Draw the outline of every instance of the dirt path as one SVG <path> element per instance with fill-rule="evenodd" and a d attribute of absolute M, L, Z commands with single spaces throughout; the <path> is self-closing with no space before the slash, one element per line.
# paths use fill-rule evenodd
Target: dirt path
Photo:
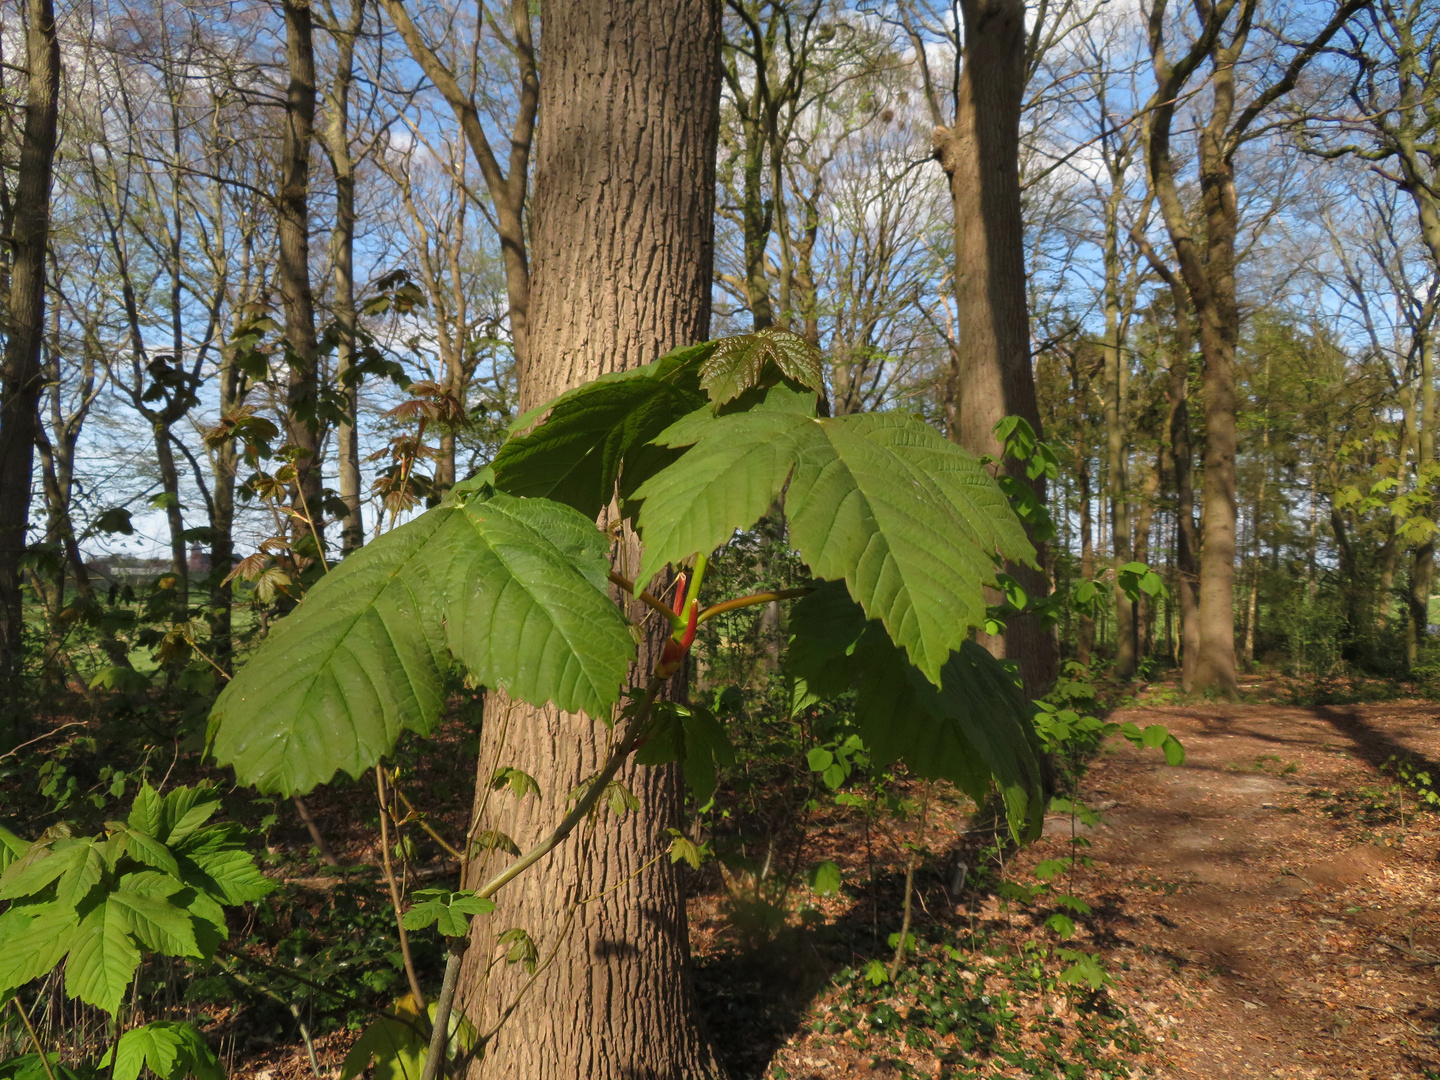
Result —
<path fill-rule="evenodd" d="M 1152 1020 L 1152 1031 L 1163 1032 L 1161 1075 L 1184 1077 L 1440 1078 L 1440 816 L 1403 805 L 1382 771 L 1390 757 L 1408 755 L 1440 784 L 1440 710 L 1432 704 L 1406 703 L 1306 708 L 1266 705 L 1135 707 L 1114 715 L 1116 720 L 1166 724 L 1187 746 L 1188 762 L 1179 770 L 1123 742 L 1104 753 L 1086 779 L 1088 800 L 1115 804 L 1089 836 L 1095 863 L 1078 884 L 1080 894 L 1099 898 L 1090 943 L 1122 977 L 1116 996 Z M 1057 835 L 1040 844 L 1030 858 L 1053 856 L 1065 840 Z"/>

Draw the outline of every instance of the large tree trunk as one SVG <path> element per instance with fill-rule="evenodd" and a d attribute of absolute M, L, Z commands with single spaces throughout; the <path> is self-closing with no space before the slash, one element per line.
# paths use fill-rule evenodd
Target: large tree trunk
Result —
<path fill-rule="evenodd" d="M 521 369 L 520 408 L 526 408 L 582 381 L 647 362 L 673 347 L 706 337 L 709 315 L 720 11 L 716 0 L 659 3 L 654 0 L 552 0 L 541 9 L 546 58 L 535 183 L 530 338 L 532 363 Z M 547 1080 L 703 1077 L 718 1073 L 690 1008 L 684 906 L 675 871 L 663 854 L 682 807 L 675 771 L 631 765 L 620 774 L 641 805 L 618 821 L 604 809 L 593 830 L 576 836 L 497 896 L 498 911 L 477 921 L 460 986 L 464 1008 L 483 1036 L 505 1020 L 469 1073 L 472 1077 Z M 524 849 L 563 816 L 569 792 L 601 764 L 609 732 L 600 720 L 513 704 L 496 692 L 487 699 L 477 789 L 485 829 L 500 829 Z M 497 935 L 512 927 L 525 927 L 549 962 L 531 979 L 520 965 L 506 965 Z M 496 765 L 516 766 L 536 777 L 541 793 L 521 800 L 489 790 Z M 621 555 L 633 557 L 633 543 L 621 543 Z M 648 671 L 644 647 L 637 673 Z"/>
<path fill-rule="evenodd" d="M 283 0 L 289 80 L 282 145 L 279 208 L 279 278 L 289 365 L 286 436 L 297 452 L 294 508 L 314 522 L 313 539 L 319 543 L 322 508 L 319 418 L 317 414 L 319 378 L 313 295 L 309 274 L 309 213 L 310 153 L 314 135 L 316 84 L 312 14 L 307 0 Z M 313 529 L 297 521 L 294 537 L 302 543 Z"/>
<path fill-rule="evenodd" d="M 1195 67 L 1180 72 L 1171 67 L 1155 37 L 1152 41 L 1156 78 L 1163 90 L 1148 127 L 1147 153 L 1151 185 L 1178 261 L 1185 295 L 1194 310 L 1204 367 L 1206 449 L 1203 478 L 1197 645 L 1193 670 L 1185 650 L 1190 689 L 1233 696 L 1237 693 L 1234 633 L 1234 563 L 1236 544 L 1235 470 L 1237 441 L 1235 356 L 1240 327 L 1235 274 L 1238 220 L 1230 126 L 1235 107 L 1235 65 L 1244 47 L 1245 31 L 1240 30 L 1231 45 L 1210 47 L 1212 108 L 1199 140 L 1199 171 L 1204 230 L 1195 230 L 1180 198 L 1170 146 L 1175 94 Z M 1205 52 L 1193 50 L 1186 62 L 1197 64 Z M 1172 375 L 1172 422 L 1176 403 Z M 1180 291 L 1172 284 L 1178 307 Z"/>
<path fill-rule="evenodd" d="M 953 127 L 934 132 L 936 154 L 949 179 L 954 214 L 955 284 L 959 345 L 953 352 L 948 394 L 955 407 L 951 437 L 973 453 L 1000 457 L 1002 450 L 992 431 L 1005 415 L 1020 415 L 1042 434 L 1031 364 L 1019 167 L 1019 126 L 1025 81 L 1025 6 L 1023 0 L 962 0 L 965 49 Z M 1031 613 L 1011 619 L 1003 641 L 987 643 L 994 651 L 1018 663 L 1028 696 L 1040 696 L 1053 680 L 1057 661 L 1054 639 Z M 1040 597 L 1049 590 L 1045 573 L 1021 566 L 1008 567 L 1029 595 Z M 1012 475 L 1026 483 L 1023 469 L 1012 468 Z M 1031 482 L 1043 501 L 1043 481 Z"/>
<path fill-rule="evenodd" d="M 1203 475 L 1199 605 L 1199 647 L 1194 677 L 1195 689 L 1233 696 L 1238 693 L 1234 633 L 1234 591 L 1237 511 L 1236 504 L 1237 401 L 1235 359 L 1239 325 L 1233 262 L 1237 210 L 1233 180 L 1227 167 L 1201 178 L 1210 232 L 1207 263 L 1192 270 L 1207 275 L 1211 293 L 1199 307 L 1199 335 L 1205 362 L 1203 382 L 1205 393 L 1205 455 Z M 1192 297 L 1197 292 L 1194 281 L 1190 281 Z"/>
<path fill-rule="evenodd" d="M 9 230 L 10 274 L 0 416 L 0 686 L 8 687 L 18 673 L 22 655 L 23 609 L 20 569 L 28 528 L 39 398 L 43 383 L 40 361 L 45 309 L 45 267 L 50 219 L 50 193 L 57 132 L 60 60 L 52 0 L 27 0 L 25 13 L 26 51 L 28 71 L 22 146 Z"/>

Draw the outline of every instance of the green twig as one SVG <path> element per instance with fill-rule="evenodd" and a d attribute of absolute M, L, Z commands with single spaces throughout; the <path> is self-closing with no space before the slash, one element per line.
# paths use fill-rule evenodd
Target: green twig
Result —
<path fill-rule="evenodd" d="M 422 1016 L 427 1005 L 414 966 L 407 930 L 404 925 L 401 893 L 394 875 L 391 858 L 388 824 L 391 819 L 385 785 L 383 765 L 376 765 L 375 772 L 380 812 L 381 847 L 382 863 L 396 921 L 404 968 L 410 988 Z"/>
<path fill-rule="evenodd" d="M 719 615 L 742 608 L 784 600 L 799 598 L 810 594 L 813 590 L 809 588 L 798 588 L 753 594 L 720 602 L 705 609 L 699 615 L 697 621 L 702 623 Z"/>
<path fill-rule="evenodd" d="M 661 600 L 643 589 L 637 590 L 635 582 L 612 570 L 609 574 L 609 580 L 666 618 L 673 628 L 679 628 L 683 626 L 682 618 Z"/>
<path fill-rule="evenodd" d="M 48 1059 L 47 1055 L 40 1042 L 28 1014 L 22 1005 L 17 994 L 12 997 L 11 1001 L 30 1037 L 34 1050 L 40 1059 L 48 1080 L 55 1080 L 55 1076 Z"/>

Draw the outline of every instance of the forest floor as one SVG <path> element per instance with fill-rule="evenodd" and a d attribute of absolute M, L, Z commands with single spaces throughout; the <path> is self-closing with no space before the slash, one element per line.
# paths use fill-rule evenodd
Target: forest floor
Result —
<path fill-rule="evenodd" d="M 1440 783 L 1440 733 L 1436 704 L 1414 701 L 1345 705 L 1284 705 L 1273 699 L 1297 689 L 1251 684 L 1246 695 L 1268 703 L 1179 705 L 1172 690 L 1157 687 L 1109 719 L 1167 726 L 1188 749 L 1185 766 L 1170 769 L 1158 755 L 1115 738 L 1104 747 L 1083 781 L 1084 800 L 1105 810 L 1100 825 L 1084 828 L 1091 865 L 1077 868 L 1068 888 L 1094 907 L 1069 945 L 1092 952 L 1117 980 L 1106 993 L 1131 1019 L 1100 1034 L 1141 1031 L 1140 1039 L 1118 1039 L 1131 1075 L 1195 1078 L 1298 1078 L 1380 1080 L 1440 1077 L 1440 815 L 1417 809 L 1417 788 L 1397 782 L 1398 760 Z M 946 1054 L 944 1038 L 877 1041 L 874 1022 L 838 1034 L 808 1022 L 844 995 L 832 985 L 807 1003 L 793 1033 L 772 1042 L 764 1075 L 791 1079 L 853 1075 L 1030 1077 L 1126 1075 L 1103 1060 L 1067 1073 L 1060 1060 L 1079 1063 L 1074 1030 L 1049 1072 L 1040 1056 L 1009 1053 Z M 992 897 L 931 897 L 932 928 L 982 926 L 1017 951 L 1036 936 L 1035 919 Z M 1041 861 L 1067 854 L 1072 822 L 1058 816 L 1047 822 L 1046 837 L 1011 860 L 1005 876 L 1019 881 Z M 1034 994 L 1046 1008 L 1023 1007 L 1015 993 L 1015 1012 L 1074 1029 L 1084 1018 L 1052 988 Z M 897 989 L 890 1002 L 903 1015 L 928 999 Z"/>
<path fill-rule="evenodd" d="M 1424 809 L 1423 791 L 1440 785 L 1440 705 L 1411 699 L 1368 704 L 1286 704 L 1331 689 L 1252 679 L 1238 704 L 1182 704 L 1171 687 L 1157 684 L 1110 715 L 1111 720 L 1165 725 L 1187 748 L 1181 768 L 1117 738 L 1103 745 L 1083 778 L 1080 795 L 1103 815 L 1093 828 L 1054 814 L 1041 840 L 1019 852 L 988 849 L 964 799 L 935 797 L 924 825 L 830 808 L 811 819 L 797 865 L 831 858 L 844 872 L 844 888 L 824 899 L 797 885 L 771 904 L 748 882 L 720 875 L 713 864 L 691 882 L 690 922 L 698 1000 L 717 1051 L 734 1080 L 828 1080 L 833 1077 L 1021 1078 L 1152 1077 L 1289 1080 L 1440 1080 L 1440 806 Z M 930 853 L 916 874 L 915 951 L 890 980 L 891 935 L 900 925 L 908 842 Z M 243 1064 L 237 1074 L 279 1080 L 312 1075 L 298 1047 L 281 1044 Z M 1044 923 L 1062 889 L 1089 903 L 1073 937 L 1063 942 Z M 1071 958 L 1093 955 L 1114 982 L 1098 991 L 1059 980 Z M 339 1030 L 318 1041 L 321 1069 L 332 1074 L 355 1035 Z M 1034 872 L 1076 851 L 1089 861 L 1045 883 Z M 1038 897 L 1027 903 L 1005 897 L 1005 882 L 1026 884 Z"/>

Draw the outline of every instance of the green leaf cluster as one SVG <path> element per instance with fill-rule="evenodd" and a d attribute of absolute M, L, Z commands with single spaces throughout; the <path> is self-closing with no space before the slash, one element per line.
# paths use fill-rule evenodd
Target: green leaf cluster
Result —
<path fill-rule="evenodd" d="M 658 701 L 652 711 L 652 720 L 643 737 L 644 741 L 636 752 L 635 759 L 640 764 L 655 765 L 679 761 L 697 805 L 704 808 L 716 792 L 716 765 L 734 765 L 734 751 L 722 725 L 711 711 L 701 706 Z"/>
<path fill-rule="evenodd" d="M 1002 664 L 976 643 L 967 641 L 943 664 L 939 687 L 930 681 L 893 642 L 878 621 L 869 620 L 840 583 L 826 583 L 796 604 L 790 619 L 791 636 L 787 666 L 803 687 L 799 704 L 853 690 L 859 732 L 878 764 L 901 760 L 917 775 L 949 780 L 979 802 L 985 798 L 993 781 L 1003 796 L 1012 830 L 1019 834 L 1038 830 L 1042 803 L 1037 744 L 1031 719 L 1034 711 Z"/>
<path fill-rule="evenodd" d="M 772 329 L 676 350 L 646 367 L 597 379 L 523 416 L 488 471 L 458 487 L 451 501 L 369 544 L 316 584 L 221 695 L 211 715 L 210 740 L 216 757 L 262 791 L 303 792 L 343 770 L 355 777 L 389 753 L 402 731 L 429 732 L 439 716 L 448 666 L 458 660 L 472 679 L 522 700 L 609 719 L 636 653 L 634 629 L 609 595 L 610 540 L 593 521 L 615 501 L 644 541 L 637 583 L 711 552 L 782 503 L 789 541 L 822 588 L 795 607 L 790 668 L 811 695 L 856 694 L 861 736 L 879 765 L 902 759 L 919 775 L 948 778 L 979 800 L 996 783 L 1017 831 L 1037 821 L 1039 783 L 1030 713 L 1008 672 L 969 639 L 988 619 L 985 591 L 1005 563 L 1034 563 L 1035 553 L 1003 487 L 980 462 L 911 415 L 823 416 L 822 360 L 813 346 L 787 331 Z M 721 724 L 701 708 L 658 708 L 637 757 L 644 764 L 678 760 L 702 804 L 714 793 L 716 767 L 733 759 Z M 1006 441 L 1047 469 L 1043 445 L 1018 423 Z M 523 795 L 524 777 L 503 780 Z"/>
<path fill-rule="evenodd" d="M 191 1076 L 197 1080 L 224 1080 L 224 1072 L 217 1058 L 206 1044 L 202 1035 L 194 1026 L 186 1022 L 155 1021 L 131 1029 L 121 1037 L 113 1053 L 114 1063 L 112 1075 L 115 1080 L 137 1080 L 143 1068 L 148 1069 L 160 1080 L 182 1080 Z M 110 1068 L 112 1053 L 107 1053 L 101 1062 L 102 1069 Z"/>
<path fill-rule="evenodd" d="M 495 902 L 468 892 L 454 892 L 446 890 L 430 889 L 414 893 L 415 904 L 402 916 L 402 923 L 407 930 L 416 931 L 434 924 L 445 937 L 462 938 L 469 934 L 470 920 L 474 915 L 490 913 L 495 910 Z"/>
<path fill-rule="evenodd" d="M 535 705 L 554 702 L 563 709 L 605 716 L 616 701 L 636 648 L 627 621 L 608 597 L 609 541 L 590 520 L 571 508 L 545 499 L 519 498 L 494 491 L 474 496 L 461 506 L 437 508 L 373 541 L 320 580 L 221 693 L 211 714 L 209 743 L 218 761 L 234 766 L 240 778 L 266 792 L 301 793 L 329 780 L 338 769 L 357 777 L 387 754 L 404 729 L 428 734 L 441 713 L 446 673 L 454 656 L 475 679 Z"/>
<path fill-rule="evenodd" d="M 436 1008 L 432 1002 L 423 1016 L 413 995 L 407 994 L 396 1002 L 390 1012 L 383 1014 L 367 1027 L 345 1057 L 340 1072 L 340 1080 L 351 1080 L 366 1073 L 375 1080 L 418 1080 L 422 1076 L 429 1049 L 430 1032 Z M 474 1044 L 475 1030 L 458 1009 L 450 1013 L 447 1057 L 452 1058 Z"/>
<path fill-rule="evenodd" d="M 139 790 L 126 822 L 110 821 L 103 835 L 80 838 L 59 827 L 17 853 L 8 834 L 4 848 L 12 860 L 0 876 L 0 899 L 11 903 L 0 917 L 0 989 L 5 997 L 65 961 L 65 993 L 112 1014 L 116 1011 L 146 950 L 171 957 L 208 958 L 228 935 L 224 907 L 260 899 L 273 889 L 273 883 L 258 871 L 244 845 L 246 830 L 235 824 L 208 824 L 219 807 L 219 796 L 209 788 L 180 787 L 162 796 L 147 784 Z"/>
<path fill-rule="evenodd" d="M 68 1065 L 60 1061 L 60 1055 L 55 1052 L 48 1052 L 43 1059 L 40 1054 L 33 1052 L 0 1061 L 0 1080 L 70 1080 L 100 1080 L 101 1074 L 89 1064 Z"/>
<path fill-rule="evenodd" d="M 993 583 L 996 557 L 1033 563 L 1034 551 L 999 488 L 977 460 L 914 417 L 886 413 L 818 419 L 804 396 L 776 386 L 759 408 L 713 418 L 703 413 L 684 418 L 657 437 L 664 445 L 692 447 L 675 465 L 647 481 L 635 494 L 643 503 L 638 520 L 645 548 L 638 579 L 645 582 L 665 565 L 711 551 L 763 516 L 783 491 L 790 539 L 816 577 L 843 582 L 869 618 L 877 619 L 928 679 L 939 685 L 941 667 L 985 616 L 984 586 Z"/>

